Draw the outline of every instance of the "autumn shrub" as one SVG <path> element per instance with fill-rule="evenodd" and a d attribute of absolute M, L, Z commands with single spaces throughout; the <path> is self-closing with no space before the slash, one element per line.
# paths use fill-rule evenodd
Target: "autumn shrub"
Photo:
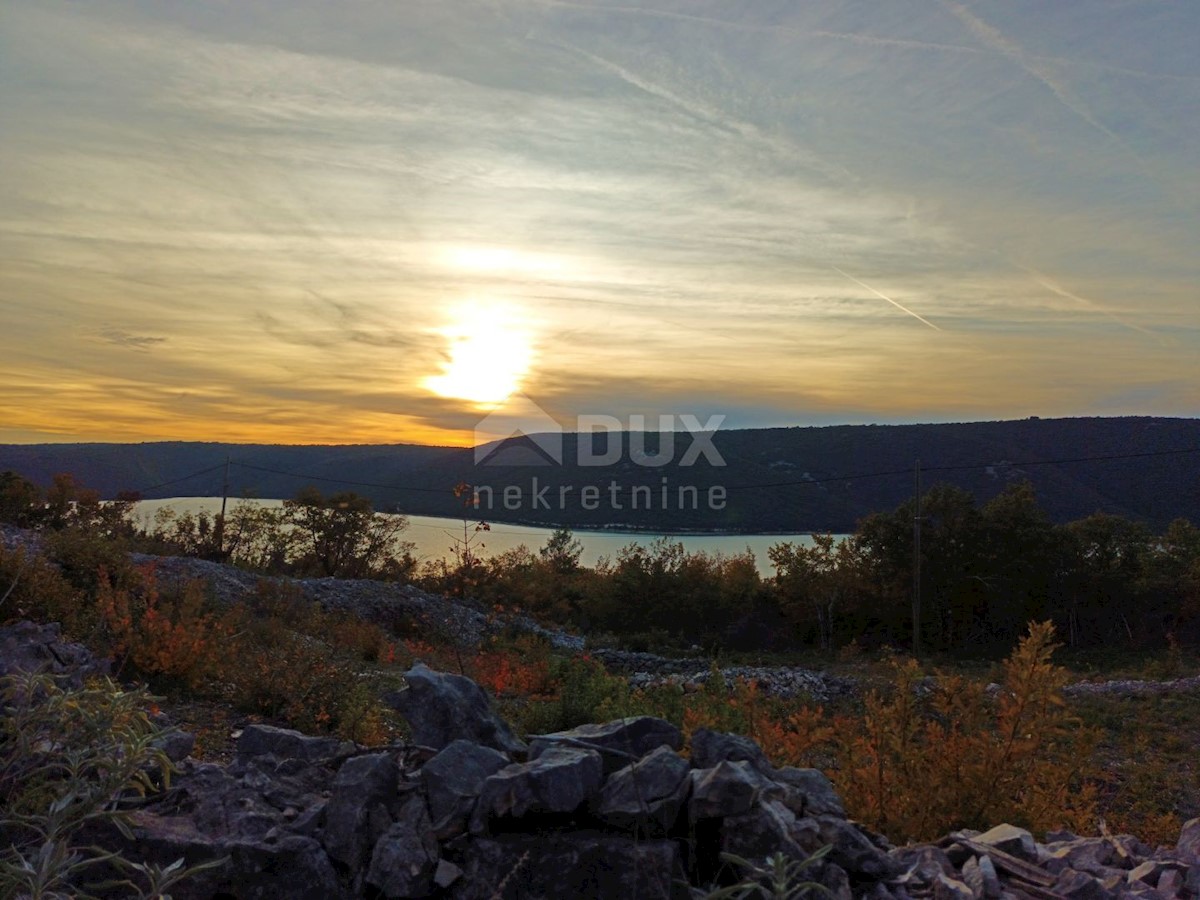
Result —
<path fill-rule="evenodd" d="M 85 603 L 81 592 L 64 578 L 60 571 L 46 560 L 44 556 L 22 548 L 11 550 L 0 547 L 0 622 L 23 619 L 60 622 L 66 635 L 76 639 L 81 639 L 91 634 L 98 622 L 91 604 Z"/>
<path fill-rule="evenodd" d="M 168 591 L 160 591 L 151 565 L 141 568 L 139 586 L 132 589 L 114 586 L 107 578 L 100 578 L 95 599 L 96 610 L 100 616 L 106 650 L 118 661 L 118 673 L 124 672 L 127 666 L 143 676 L 193 688 L 214 674 L 233 629 L 231 614 L 210 609 L 203 582 L 194 580 L 172 586 Z"/>
<path fill-rule="evenodd" d="M 958 827 L 983 828 L 1004 820 L 1039 832 L 1062 826 L 1083 832 L 1095 825 L 1097 772 L 1091 767 L 1096 736 L 1068 713 L 1061 692 L 1067 681 L 1067 672 L 1051 663 L 1055 635 L 1050 623 L 1034 624 L 1005 663 L 1001 689 L 991 698 L 982 684 L 947 676 L 925 684 L 915 661 L 897 663 L 891 697 L 872 692 L 865 700 L 865 712 L 850 735 L 841 739 L 839 768 L 832 774 L 852 815 L 895 839 L 930 839 Z"/>
<path fill-rule="evenodd" d="M 124 690 L 106 678 L 82 688 L 67 687 L 50 675 L 21 673 L 0 678 L 0 834 L 5 835 L 0 853 L 0 896 L 33 898 L 166 897 L 171 885 L 213 863 L 186 869 L 181 859 L 166 867 L 128 862 L 114 853 L 99 850 L 81 836 L 108 827 L 130 838 L 124 801 L 155 790 L 158 782 L 168 782 L 172 765 L 158 743 L 169 732 L 154 723 L 148 713 L 154 699 L 141 690 Z"/>
<path fill-rule="evenodd" d="M 78 589 L 90 594 L 97 590 L 102 580 L 115 587 L 131 589 L 137 586 L 140 580 L 138 568 L 131 562 L 125 540 L 82 526 L 68 526 L 59 530 L 43 532 L 42 538 L 45 556 L 57 566 L 66 580 Z"/>

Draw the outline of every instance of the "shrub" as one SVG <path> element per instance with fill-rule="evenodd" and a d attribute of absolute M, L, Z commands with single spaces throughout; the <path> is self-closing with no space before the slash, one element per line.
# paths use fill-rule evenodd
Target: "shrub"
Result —
<path fill-rule="evenodd" d="M 0 829 L 8 846 L 0 853 L 0 896 L 41 898 L 91 897 L 120 888 L 122 896 L 159 897 L 172 884 L 189 874 L 180 860 L 165 869 L 130 862 L 82 843 L 80 836 L 85 826 L 108 825 L 129 836 L 121 801 L 130 796 L 141 796 L 155 788 L 155 773 L 166 782 L 172 764 L 156 743 L 167 731 L 153 724 L 146 711 L 154 699 L 141 691 L 124 691 L 107 679 L 81 689 L 67 689 L 47 674 L 21 674 L 0 678 Z M 115 871 L 124 877 L 97 885 L 94 876 Z"/>

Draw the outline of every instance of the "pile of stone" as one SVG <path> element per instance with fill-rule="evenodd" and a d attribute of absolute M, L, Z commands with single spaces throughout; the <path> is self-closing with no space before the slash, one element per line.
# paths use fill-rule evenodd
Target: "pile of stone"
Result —
<path fill-rule="evenodd" d="M 417 665 L 406 674 L 407 688 L 384 698 L 408 719 L 414 743 L 373 749 L 260 724 L 247 726 L 237 739 L 236 758 L 226 766 L 191 761 L 191 740 L 175 738 L 166 748 L 181 769 L 167 790 L 133 802 L 128 833 L 101 830 L 87 839 L 132 859 L 160 864 L 216 862 L 171 890 L 176 898 L 570 898 L 694 898 L 744 879 L 747 871 L 724 854 L 732 854 L 761 866 L 774 853 L 801 862 L 828 848 L 803 874 L 838 900 L 1026 900 L 1032 898 L 1195 900 L 1200 896 L 1200 818 L 1187 823 L 1176 846 L 1152 850 L 1128 835 L 1085 838 L 1059 832 L 1038 844 L 1028 832 L 1003 824 L 985 833 L 957 832 L 934 844 L 898 848 L 849 819 L 829 780 L 818 770 L 773 766 L 756 744 L 743 736 L 700 730 L 693 734 L 688 757 L 678 728 L 663 719 L 638 716 L 520 740 L 494 712 L 486 695 L 473 681 Z M 83 648 L 59 643 L 52 627 L 22 625 L 0 631 L 5 656 L 53 666 L 62 674 L 94 663 Z"/>
<path fill-rule="evenodd" d="M 834 698 L 854 694 L 857 685 L 852 679 L 798 667 L 775 667 L 731 666 L 718 669 L 727 690 L 740 681 L 755 684 L 763 694 L 789 698 L 804 697 L 816 702 L 826 702 Z M 711 669 L 696 669 L 696 661 L 690 661 L 690 667 L 669 674 L 641 671 L 631 673 L 628 677 L 632 687 L 638 689 L 674 686 L 685 692 L 700 691 L 712 676 Z"/>

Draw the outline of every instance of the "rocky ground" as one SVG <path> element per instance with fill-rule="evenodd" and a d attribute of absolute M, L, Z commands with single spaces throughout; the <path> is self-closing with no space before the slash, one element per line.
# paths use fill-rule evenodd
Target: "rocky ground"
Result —
<path fill-rule="evenodd" d="M 710 677 L 711 661 L 701 658 L 670 658 L 655 654 L 588 645 L 584 637 L 544 627 L 525 616 L 494 617 L 482 605 L 431 594 L 413 586 L 376 581 L 328 578 L 272 579 L 297 589 L 300 595 L 327 608 L 351 612 L 398 633 L 422 632 L 465 646 L 477 645 L 484 637 L 499 630 L 513 628 L 543 635 L 558 649 L 570 652 L 588 652 L 613 670 L 626 673 L 633 687 L 642 687 L 672 683 L 694 691 Z M 764 693 L 784 697 L 805 695 L 820 703 L 861 691 L 861 686 L 856 678 L 792 666 L 725 666 L 720 670 L 728 685 L 741 678 L 756 682 Z M 217 598 L 225 602 L 252 601 L 262 577 L 226 564 L 192 558 L 131 554 L 135 564 L 154 564 L 160 580 L 206 580 Z M 1120 680 L 1076 683 L 1065 688 L 1066 695 L 1124 695 L 1172 693 L 1200 688 L 1200 676 L 1166 681 Z M 0 544 L 10 549 L 19 546 L 37 549 L 37 533 L 0 525 Z"/>
<path fill-rule="evenodd" d="M 931 844 L 901 847 L 849 820 L 830 782 L 819 770 L 775 767 L 747 737 L 699 730 L 685 758 L 681 732 L 667 721 L 643 716 L 519 740 L 494 713 L 484 692 L 467 678 L 432 671 L 418 663 L 406 676 L 408 688 L 384 698 L 409 720 L 415 743 L 370 749 L 263 725 L 250 725 L 239 735 L 235 757 L 227 766 L 195 762 L 188 735 L 175 734 L 164 746 L 180 768 L 169 789 L 131 803 L 131 833 L 99 829 L 87 837 L 132 859 L 167 865 L 177 859 L 217 863 L 172 890 L 176 898 L 547 898 L 697 898 L 750 874 L 721 856 L 729 852 L 759 865 L 773 853 L 800 862 L 828 846 L 828 853 L 802 876 L 823 885 L 835 899 L 1025 900 L 1032 898 L 1192 900 L 1200 896 L 1200 819 L 1187 822 L 1174 846 L 1149 848 L 1130 835 L 1048 834 L 1041 839 L 1004 823 L 984 832 L 957 832 Z M 0 630 L 0 674 L 42 666 L 77 684 L 82 674 L 104 668 L 83 647 L 62 642 L 56 627 L 21 623 Z"/>

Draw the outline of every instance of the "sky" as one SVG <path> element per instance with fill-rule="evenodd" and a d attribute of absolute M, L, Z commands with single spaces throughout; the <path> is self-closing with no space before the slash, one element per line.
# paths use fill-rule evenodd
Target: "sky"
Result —
<path fill-rule="evenodd" d="M 474 443 L 476 422 L 535 407 L 569 428 L 579 415 L 724 417 L 724 427 L 982 420 L 1046 416 L 1200 415 L 1200 4 L 1178 0 L 887 0 L 650 0 L 644 3 L 553 0 L 278 0 L 230 3 L 171 0 L 1 0 L 0 5 L 0 442 L 199 440 L 283 443 Z"/>

